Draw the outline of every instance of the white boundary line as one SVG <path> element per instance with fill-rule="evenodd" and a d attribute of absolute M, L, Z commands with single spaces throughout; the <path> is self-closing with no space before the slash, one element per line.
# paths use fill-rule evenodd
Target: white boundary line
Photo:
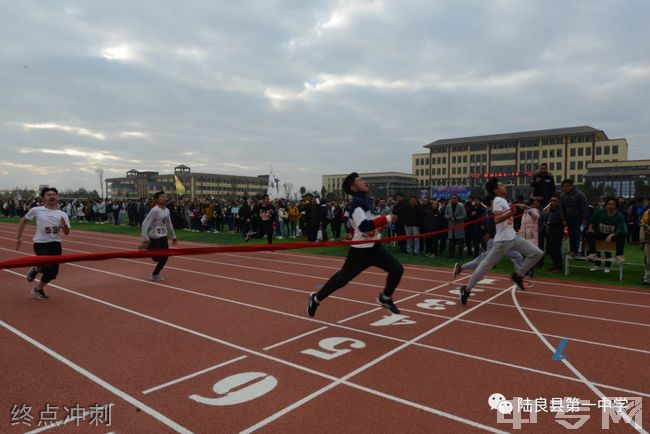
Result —
<path fill-rule="evenodd" d="M 344 382 L 407 348 L 413 344 L 452 323 L 458 319 L 476 310 L 488 302 L 508 292 L 506 289 L 486 300 L 482 303 L 466 310 L 445 322 L 434 327 L 374 359 L 337 380 L 327 385 L 298 401 L 297 401 L 254 425 L 242 431 L 241 433 L 251 433 L 263 427 L 307 403 Z M 481 424 L 471 425 L 477 428 L 487 429 L 492 432 L 501 432 L 501 431 Z"/>
<path fill-rule="evenodd" d="M 317 329 L 312 330 L 302 334 L 285 340 L 269 346 L 268 346 L 262 349 L 266 351 L 279 347 L 283 345 L 310 335 L 319 332 L 328 328 L 328 326 L 324 326 Z"/>
<path fill-rule="evenodd" d="M 529 319 L 520 305 L 517 298 L 514 286 L 511 292 L 513 301 L 522 318 L 543 343 L 552 353 L 557 352 L 555 348 L 539 331 L 533 323 Z M 606 396 L 602 392 L 565 358 L 562 358 L 561 361 L 566 367 L 600 399 L 604 398 Z M 640 433 L 648 434 L 646 430 L 645 430 L 629 417 L 625 411 L 620 411 L 619 413 L 625 421 L 627 423 Z"/>
<path fill-rule="evenodd" d="M 521 365 L 501 361 L 425 344 L 417 342 L 415 346 L 442 352 L 511 368 L 520 369 L 525 371 L 575 382 L 581 382 L 574 377 L 566 376 Z M 330 326 L 362 334 L 385 339 L 404 344 L 406 340 L 350 327 L 290 314 L 226 299 L 199 293 L 195 294 L 209 298 L 263 310 Z M 149 319 L 147 315 L 132 310 L 76 291 L 56 285 L 50 284 L 52 286 L 67 292 L 89 300 L 131 313 L 137 316 L 143 316 Z M 207 339 L 221 343 L 218 339 L 194 330 L 173 324 L 151 316 L 151 320 Z M 616 391 L 634 394 L 638 396 L 650 397 L 650 394 L 601 383 L 595 383 L 596 385 Z M 194 293 L 190 290 L 172 287 L 167 285 L 141 280 L 144 283 L 162 286 L 182 292 Z M 336 378 L 320 372 L 313 371 L 309 368 L 304 368 L 307 372 L 314 373 L 328 379 Z M 20 278 L 25 276 L 10 270 L 3 270 Z M 226 346 L 233 346 L 237 349 L 246 348 L 224 341 Z M 256 350 L 246 349 L 245 351 L 257 354 Z M 102 270 L 89 269 L 89 270 L 103 272 Z M 140 280 L 126 276 L 127 279 Z M 351 382 L 348 386 L 355 387 Z M 297 369 L 303 369 L 299 364 Z M 464 320 L 457 319 L 458 323 Z M 533 332 L 528 331 L 531 335 Z M 111 274 L 115 273 L 105 272 Z"/>
<path fill-rule="evenodd" d="M 157 284 L 164 287 L 214 299 L 224 301 L 241 305 L 282 315 L 307 320 L 304 316 L 302 316 L 241 302 L 234 300 L 163 284 Z M 636 348 L 622 346 L 577 338 L 571 338 L 572 340 L 599 346 L 642 353 L 650 353 L 650 351 Z M 151 284 L 149 281 L 103 270 L 71 263 L 66 265 L 133 280 L 144 283 Z M 462 319 L 458 322 L 464 322 L 487 327 L 499 328 L 526 333 L 532 333 L 532 331 L 493 324 L 470 320 Z M 452 318 L 449 316 L 415 310 L 403 309 L 404 312 L 446 319 Z M 278 289 L 307 294 L 309 291 L 300 290 L 289 288 L 259 282 L 243 281 L 247 283 L 256 283 L 263 286 L 267 286 Z M 375 305 L 373 303 L 336 296 L 329 297 L 331 298 L 367 305 Z M 217 275 L 203 272 L 180 269 L 173 267 L 168 268 L 190 273 L 205 275 L 212 277 L 222 277 Z M 375 336 L 389 338 L 389 337 L 371 332 L 361 329 L 350 329 L 352 330 Z M 496 303 L 490 303 L 490 305 L 500 306 L 514 309 L 515 307 L 511 305 Z M 140 265 L 153 266 L 145 262 L 135 261 L 124 259 L 122 261 L 129 261 Z M 0 247 L 0 250 L 4 250 L 29 256 L 33 255 Z M 445 298 L 456 300 L 458 298 L 438 293 L 435 295 Z M 549 334 L 545 334 L 545 336 L 552 337 L 558 337 L 557 335 Z M 311 319 L 313 321 L 325 324 L 333 324 Z M 470 298 L 470 302 L 479 303 L 475 301 Z M 426 293 L 418 293 L 422 295 L 426 295 Z M 552 311 L 542 311 L 553 313 Z M 497 288 L 491 288 L 493 291 Z M 363 316 L 363 313 L 358 315 Z M 79 252 L 83 251 L 74 250 Z"/>
<path fill-rule="evenodd" d="M 303 274 L 267 268 L 261 268 L 253 266 L 183 256 L 179 256 L 175 258 L 189 261 L 207 263 L 238 268 L 251 269 L 257 271 L 263 271 L 300 277 L 306 277 Z M 626 303 L 580 297 L 576 297 L 566 296 L 535 291 L 529 293 L 547 297 L 555 297 L 579 300 L 594 303 L 599 303 L 629 306 L 635 308 L 645 308 L 650 309 L 650 305 Z M 278 262 L 287 265 L 286 261 L 250 256 L 221 253 L 220 255 L 239 259 L 260 260 Z M 76 244 L 89 245 L 95 247 L 104 247 L 112 249 L 122 249 L 118 246 L 84 242 L 70 239 L 66 242 Z M 433 279 L 425 279 L 412 276 L 404 276 L 403 279 L 412 279 L 440 283 L 446 283 L 444 281 Z M 100 239 L 103 241 L 127 243 L 126 241 L 116 240 L 107 240 L 103 237 L 97 238 L 74 235 L 78 238 Z M 371 287 L 378 287 L 379 285 L 368 284 L 361 282 L 351 282 L 352 284 Z M 324 267 L 318 265 L 306 263 L 292 263 L 295 265 L 300 265 L 316 267 Z M 307 277 L 318 279 L 327 280 L 329 277 L 307 275 Z M 618 290 L 612 290 L 619 292 L 625 292 L 637 294 L 640 292 Z M 367 274 L 374 275 L 384 275 L 381 273 L 367 271 Z M 412 292 L 416 291 L 402 288 L 398 288 L 399 291 Z M 72 249 L 67 249 L 72 251 L 85 252 L 83 251 Z M 499 280 L 508 280 L 504 278 L 494 277 Z M 329 269 L 337 269 L 334 267 L 325 267 Z M 551 284 L 551 282 L 541 282 L 545 284 Z M 442 270 L 436 270 L 436 272 L 442 272 Z M 606 290 L 606 288 L 597 288 L 599 289 Z M 424 271 L 426 269 L 416 269 Z M 578 285 L 568 285 L 576 287 Z M 198 246 L 203 244 L 196 243 Z"/>
<path fill-rule="evenodd" d="M 32 338 L 4 321 L 0 320 L 0 325 L 7 330 L 34 346 L 81 375 L 127 402 L 139 408 L 144 412 L 155 419 L 177 432 L 190 434 L 192 432 L 154 409 L 95 375 L 41 343 Z"/>
<path fill-rule="evenodd" d="M 133 236 L 96 231 L 80 229 L 74 231 L 72 235 L 74 237 L 105 240 L 123 243 L 137 243 L 137 237 Z M 312 258 L 324 262 L 337 262 L 338 267 L 330 267 L 307 263 L 291 262 L 297 265 L 337 270 L 342 262 L 342 259 L 334 257 L 326 257 L 322 255 L 312 254 L 302 254 L 290 253 L 286 251 L 274 252 L 274 256 L 288 256 L 296 258 Z M 541 281 L 547 285 L 578 288 L 601 291 L 606 291 L 623 293 L 640 294 L 646 296 L 650 296 L 650 291 L 634 291 L 612 288 L 607 288 L 584 285 L 579 285 L 572 283 L 545 281 Z M 410 269 L 430 273 L 441 273 L 452 274 L 450 270 L 433 265 L 429 267 L 406 264 L 404 269 Z M 220 255 L 236 258 L 245 258 L 263 261 L 267 261 L 287 263 L 281 260 L 241 254 L 233 254 L 221 253 Z M 202 247 L 222 245 L 214 243 L 191 241 L 183 241 L 183 243 Z M 485 277 L 508 281 L 509 279 L 501 275 L 490 274 Z M 10 227 L 16 226 L 16 223 L 4 222 L 0 222 L 0 227 L 4 225 Z M 382 273 L 375 273 L 367 270 L 367 273 L 382 275 Z M 436 281 L 433 279 L 428 279 L 416 278 L 428 281 Z M 26 229 L 33 229 L 29 225 Z M 9 232 L 13 236 L 15 232 Z M 403 278 L 410 278 L 406 276 Z"/>
<path fill-rule="evenodd" d="M 166 269 L 201 275 L 216 277 L 220 279 L 233 281 L 295 292 L 306 293 L 307 295 L 310 291 L 292 288 L 256 281 L 241 279 L 233 277 L 175 267 L 167 265 Z M 582 318 L 605 322 L 610 322 L 650 328 L 650 324 L 606 318 L 571 313 L 530 307 L 526 307 L 527 310 L 557 315 Z M 153 267 L 153 263 L 130 259 L 121 258 L 117 260 Z M 331 296 L 331 298 L 357 303 L 365 303 L 358 300 L 337 296 Z M 516 309 L 512 305 L 500 303 L 490 303 L 491 305 L 505 307 L 511 309 Z M 75 252 L 86 253 L 91 252 L 67 248 L 66 250 Z M 440 294 L 441 297 L 449 298 L 455 300 L 457 297 Z M 1 250 L 16 252 L 10 249 L 0 247 Z M 380 288 L 380 285 L 372 285 L 366 284 L 364 285 Z M 70 266 L 79 266 L 74 263 L 69 263 Z M 13 241 L 4 237 L 0 237 L 2 239 Z M 487 288 L 493 290 L 500 290 L 497 288 Z M 424 293 L 420 292 L 406 290 L 409 292 Z M 462 276 L 464 278 L 469 276 Z"/>
<path fill-rule="evenodd" d="M 170 381 L 154 387 L 153 387 L 141 392 L 146 395 L 152 392 L 154 392 L 189 379 L 199 376 L 203 374 L 217 369 L 245 359 L 249 356 L 244 355 L 221 363 L 204 369 Z"/>
<path fill-rule="evenodd" d="M 77 292 L 73 290 L 50 283 L 51 286 L 63 291 L 131 314 L 193 335 L 198 336 L 231 348 L 237 349 L 243 352 L 263 358 L 331 381 L 335 381 L 355 389 L 362 390 L 380 397 L 389 397 L 394 401 L 413 407 L 420 409 L 426 409 L 430 413 L 449 418 L 468 425 L 482 427 L 480 423 L 467 419 L 433 408 L 416 403 L 347 381 L 332 375 L 326 374 L 316 370 L 261 352 L 211 336 L 201 332 L 176 324 L 121 306 Z M 3 271 L 22 277 L 20 274 L 10 270 Z M 493 431 L 491 427 L 484 428 Z"/>

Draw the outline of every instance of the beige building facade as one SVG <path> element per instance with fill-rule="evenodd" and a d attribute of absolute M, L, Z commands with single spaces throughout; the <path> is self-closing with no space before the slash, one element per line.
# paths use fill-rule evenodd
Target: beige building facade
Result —
<path fill-rule="evenodd" d="M 613 139 L 608 138 L 604 131 L 587 126 L 574 127 L 438 140 L 424 146 L 429 152 L 412 154 L 412 169 L 421 187 L 433 187 L 445 185 L 452 185 L 473 187 L 482 186 L 489 177 L 498 176 L 507 184 L 519 190 L 529 185 L 533 174 L 542 162 L 547 163 L 556 183 L 566 178 L 571 178 L 578 184 L 582 184 L 587 173 L 587 165 L 591 163 L 625 161 L 628 157 L 628 144 L 625 138 Z"/>
<path fill-rule="evenodd" d="M 268 175 L 248 176 L 202 173 L 192 172 L 190 168 L 184 165 L 180 165 L 174 168 L 174 174 L 161 174 L 151 171 L 139 171 L 132 169 L 126 173 L 126 177 L 105 179 L 108 198 L 143 198 L 152 196 L 156 191 L 164 191 L 168 194 L 176 194 L 175 176 L 179 178 L 185 189 L 184 198 L 199 199 L 207 198 L 224 199 L 238 199 L 244 197 L 249 197 L 266 193 L 268 185 Z"/>
<path fill-rule="evenodd" d="M 410 173 L 390 172 L 371 172 L 369 173 L 361 173 L 359 174 L 369 186 L 370 194 L 376 197 L 384 198 L 399 192 L 407 195 L 416 193 L 419 187 L 419 184 L 416 176 Z M 342 185 L 343 181 L 349 173 L 341 174 L 322 175 L 322 184 L 327 193 L 332 193 L 338 197 L 344 197 L 348 195 L 343 192 Z"/>

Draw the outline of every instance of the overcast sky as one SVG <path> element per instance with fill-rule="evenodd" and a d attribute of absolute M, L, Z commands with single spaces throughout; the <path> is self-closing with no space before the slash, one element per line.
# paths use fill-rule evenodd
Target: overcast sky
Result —
<path fill-rule="evenodd" d="M 280 181 L 320 190 L 322 174 L 377 171 L 411 172 L 411 154 L 426 151 L 422 146 L 436 139 L 583 125 L 603 129 L 610 138 L 628 138 L 630 159 L 650 158 L 650 2 L 646 0 L 527 0 L 223 1 L 22 1 L 2 1 L 0 14 L 0 189 L 45 184 L 61 187 L 100 189 L 96 169 L 103 168 L 106 176 L 121 176 L 132 168 L 170 173 L 175 165 L 186 164 L 195 171 L 250 175 L 267 174 L 272 167 Z"/>

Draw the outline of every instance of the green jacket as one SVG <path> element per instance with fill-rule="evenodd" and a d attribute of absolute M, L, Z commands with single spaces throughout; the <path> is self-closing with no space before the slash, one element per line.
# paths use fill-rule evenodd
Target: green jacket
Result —
<path fill-rule="evenodd" d="M 609 216 L 606 209 L 600 209 L 593 214 L 590 220 L 590 222 L 593 226 L 594 231 L 609 235 L 613 233 L 617 236 L 625 235 L 627 231 L 627 227 L 623 216 L 620 212 L 616 212 L 613 216 Z"/>

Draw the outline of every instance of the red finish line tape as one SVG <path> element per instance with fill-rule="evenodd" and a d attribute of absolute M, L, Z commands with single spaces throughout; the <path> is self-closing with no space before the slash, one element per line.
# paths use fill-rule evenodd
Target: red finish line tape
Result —
<path fill-rule="evenodd" d="M 119 258 L 137 258 L 196 255 L 231 252 L 244 252 L 273 251 L 306 248 L 345 246 L 373 243 L 387 243 L 412 239 L 423 238 L 443 234 L 493 218 L 493 216 L 486 216 L 478 219 L 441 230 L 415 235 L 405 235 L 375 240 L 307 242 L 244 245 L 196 248 L 181 248 L 161 250 L 133 250 L 110 252 L 59 255 L 60 256 L 29 256 L 0 262 L 0 269 L 6 269 L 75 262 L 108 260 Z"/>

